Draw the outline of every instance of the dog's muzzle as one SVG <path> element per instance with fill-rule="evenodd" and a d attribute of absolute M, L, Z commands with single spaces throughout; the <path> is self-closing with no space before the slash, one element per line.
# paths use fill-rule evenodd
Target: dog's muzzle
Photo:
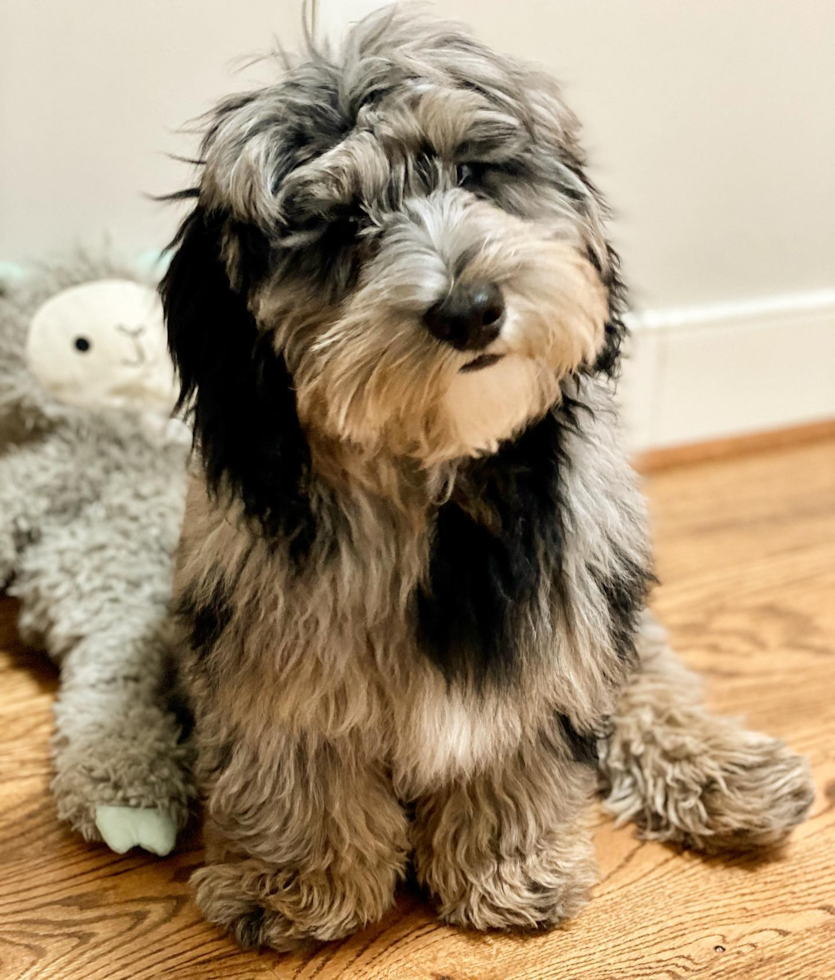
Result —
<path fill-rule="evenodd" d="M 477 283 L 471 284 L 457 283 L 443 300 L 430 308 L 423 317 L 425 324 L 433 336 L 460 351 L 482 351 L 499 337 L 505 313 L 504 301 L 500 288 L 494 283 Z"/>

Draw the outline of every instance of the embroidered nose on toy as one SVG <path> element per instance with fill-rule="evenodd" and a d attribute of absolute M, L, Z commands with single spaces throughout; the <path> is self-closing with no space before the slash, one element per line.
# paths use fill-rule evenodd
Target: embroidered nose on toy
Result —
<path fill-rule="evenodd" d="M 429 309 L 424 316 L 425 325 L 435 337 L 461 351 L 481 351 L 499 336 L 505 310 L 501 289 L 493 283 L 462 284 L 458 282 L 443 300 Z"/>

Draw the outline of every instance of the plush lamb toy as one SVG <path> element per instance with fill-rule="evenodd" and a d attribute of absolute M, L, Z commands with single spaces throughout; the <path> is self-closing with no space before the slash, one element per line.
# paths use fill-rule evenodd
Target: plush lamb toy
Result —
<path fill-rule="evenodd" d="M 172 685 L 162 626 L 170 593 L 171 565 L 184 503 L 189 431 L 169 418 L 175 397 L 173 373 L 166 349 L 161 309 L 154 290 L 123 269 L 80 258 L 66 267 L 50 269 L 6 288 L 0 299 L 0 586 L 21 600 L 19 627 L 23 640 L 46 650 L 62 671 L 53 748 L 56 774 L 53 784 L 59 815 L 89 839 L 102 839 L 119 854 L 136 844 L 158 854 L 169 853 L 186 818 L 192 790 L 187 747 L 170 697 Z"/>

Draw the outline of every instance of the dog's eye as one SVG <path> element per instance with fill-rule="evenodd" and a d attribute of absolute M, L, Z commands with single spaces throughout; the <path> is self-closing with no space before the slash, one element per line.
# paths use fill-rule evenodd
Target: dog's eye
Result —
<path fill-rule="evenodd" d="M 323 238 L 329 243 L 335 246 L 348 246 L 355 242 L 360 225 L 359 218 L 354 214 L 341 217 L 330 222 L 323 232 Z"/>
<path fill-rule="evenodd" d="M 465 163 L 456 165 L 456 181 L 459 186 L 466 186 L 472 184 L 476 178 L 476 170 L 475 165 Z"/>

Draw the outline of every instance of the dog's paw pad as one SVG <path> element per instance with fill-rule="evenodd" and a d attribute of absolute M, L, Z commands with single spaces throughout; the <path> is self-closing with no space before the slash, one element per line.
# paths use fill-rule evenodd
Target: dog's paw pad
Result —
<path fill-rule="evenodd" d="M 119 854 L 123 854 L 137 846 L 158 856 L 165 856 L 173 850 L 176 840 L 177 829 L 174 820 L 166 814 L 155 808 L 139 808 L 101 805 L 96 807 L 95 816 L 95 823 L 104 841 L 110 849 Z"/>

